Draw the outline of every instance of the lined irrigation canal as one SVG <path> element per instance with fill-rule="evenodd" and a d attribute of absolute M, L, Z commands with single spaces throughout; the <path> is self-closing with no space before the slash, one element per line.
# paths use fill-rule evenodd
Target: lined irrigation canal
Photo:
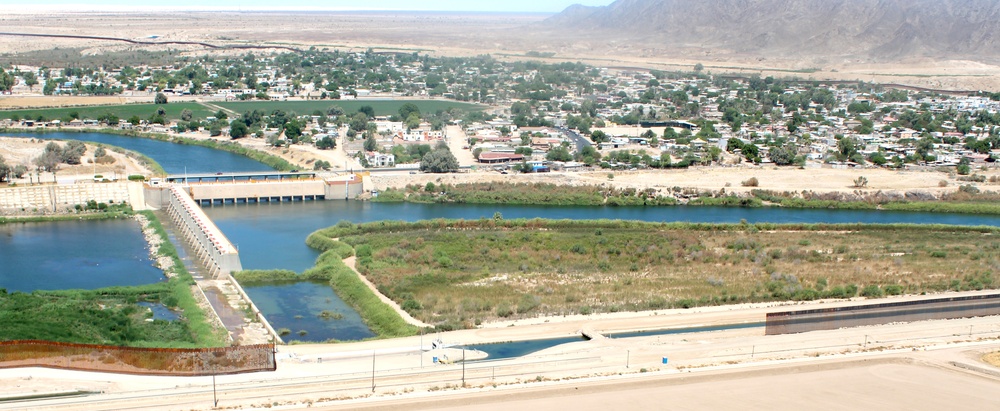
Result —
<path fill-rule="evenodd" d="M 356 201 L 319 201 L 301 203 L 245 204 L 208 207 L 205 212 L 240 250 L 244 269 L 288 269 L 300 272 L 312 266 L 319 253 L 305 246 L 305 238 L 313 231 L 345 220 L 357 223 L 389 219 L 412 221 L 437 218 L 471 219 L 490 218 L 498 211 L 506 218 L 607 219 L 720 223 L 749 222 L 796 223 L 902 223 L 1000 226 L 1000 216 L 859 210 L 822 210 L 767 207 L 755 208 L 666 206 L 662 207 L 574 207 L 451 204 L 377 203 Z M 0 287 L 13 291 L 30 291 L 38 289 L 97 288 L 115 285 L 139 285 L 163 280 L 162 274 L 151 266 L 136 222 L 110 221 L 10 224 L 0 225 L 0 260 L 6 264 L 0 275 Z M 288 328 L 294 333 L 288 338 L 305 341 L 356 340 L 374 336 L 355 312 L 340 300 L 327 284 L 307 282 L 249 287 L 245 289 L 275 328 Z M 257 171 L 270 170 L 267 166 L 242 156 L 209 148 L 100 133 L 16 133 L 7 135 L 30 138 L 73 139 L 114 145 L 145 154 L 161 164 L 170 174 Z M 558 339 L 477 348 L 491 353 L 491 358 L 536 350 L 545 345 L 569 341 Z M 323 320 L 315 314 L 324 310 L 339 312 L 345 316 L 339 320 Z"/>

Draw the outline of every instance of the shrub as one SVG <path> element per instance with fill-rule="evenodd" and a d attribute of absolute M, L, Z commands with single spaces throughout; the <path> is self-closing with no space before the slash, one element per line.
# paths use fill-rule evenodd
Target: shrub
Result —
<path fill-rule="evenodd" d="M 940 258 L 942 259 L 947 258 L 947 253 L 943 251 L 934 251 L 930 253 L 930 257 L 935 258 Z"/>
<path fill-rule="evenodd" d="M 869 285 L 865 286 L 861 293 L 862 296 L 867 297 L 871 297 L 875 298 L 883 296 L 883 291 L 876 285 Z"/>
<path fill-rule="evenodd" d="M 540 301 L 538 297 L 528 294 L 523 294 L 517 306 L 517 313 L 522 314 L 532 311 L 540 305 Z"/>
<path fill-rule="evenodd" d="M 129 181 L 145 181 L 145 176 L 141 175 L 129 175 L 128 178 Z"/>
<path fill-rule="evenodd" d="M 886 296 L 887 295 L 901 295 L 903 292 L 903 287 L 899 285 L 887 285 L 882 288 Z"/>
<path fill-rule="evenodd" d="M 759 181 L 756 177 L 752 177 L 749 179 L 741 182 L 741 185 L 745 187 L 758 187 L 759 185 Z"/>

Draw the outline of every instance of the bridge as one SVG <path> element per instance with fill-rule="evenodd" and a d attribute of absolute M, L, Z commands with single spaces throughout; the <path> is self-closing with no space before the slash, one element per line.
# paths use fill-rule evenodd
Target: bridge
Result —
<path fill-rule="evenodd" d="M 153 180 L 150 186 L 181 185 L 185 187 L 193 200 L 200 205 L 304 201 L 346 199 L 355 197 L 363 192 L 362 174 L 350 174 L 341 179 L 327 179 L 314 172 L 276 172 L 253 172 L 172 175 L 160 180 Z"/>
<path fill-rule="evenodd" d="M 272 171 L 266 172 L 248 172 L 214 173 L 181 174 L 169 175 L 161 181 L 169 183 L 189 183 L 237 181 L 279 181 L 305 179 L 315 179 L 319 176 L 317 172 L 300 172 L 296 171 L 290 172 Z"/>

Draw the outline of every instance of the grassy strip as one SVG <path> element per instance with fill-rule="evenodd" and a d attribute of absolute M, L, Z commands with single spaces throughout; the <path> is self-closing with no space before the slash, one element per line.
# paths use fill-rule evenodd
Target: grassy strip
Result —
<path fill-rule="evenodd" d="M 993 215 L 1000 214 L 1000 204 L 995 201 L 995 193 L 983 194 L 966 194 L 959 199 L 949 198 L 933 201 L 903 201 L 874 197 L 867 201 L 843 201 L 835 199 L 823 199 L 795 197 L 793 193 L 786 192 L 782 193 L 765 190 L 752 190 L 753 199 L 764 201 L 784 207 L 792 208 L 813 209 L 877 210 L 921 212 L 975 214 Z"/>
<path fill-rule="evenodd" d="M 162 224 L 152 211 L 140 211 L 150 222 L 150 227 L 164 240 L 155 251 L 155 255 L 169 257 L 173 262 L 173 267 L 169 269 L 174 275 L 167 283 L 172 295 L 176 300 L 176 306 L 180 308 L 188 322 L 188 326 L 197 346 L 225 346 L 224 330 L 217 330 L 206 317 L 206 314 L 197 303 L 190 289 L 196 284 L 191 274 L 187 271 L 174 246 L 169 240 L 168 234 Z"/>
<path fill-rule="evenodd" d="M 46 216 L 5 217 L 0 217 L 0 224 L 17 223 L 57 222 L 59 221 L 98 220 L 124 218 L 130 217 L 133 213 L 130 208 L 127 210 L 119 210 L 103 212 L 92 212 L 73 214 L 69 214 Z"/>
<path fill-rule="evenodd" d="M 215 105 L 240 113 L 255 110 L 260 110 L 269 113 L 275 110 L 280 110 L 302 114 L 310 114 L 317 110 L 325 113 L 330 107 L 339 106 L 347 113 L 354 113 L 364 106 L 372 107 L 376 115 L 386 116 L 398 113 L 401 106 L 407 103 L 415 104 L 422 113 L 433 113 L 444 110 L 457 109 L 468 111 L 482 111 L 486 106 L 476 104 L 449 100 L 432 100 L 409 99 L 405 100 L 318 100 L 296 101 L 262 101 L 240 102 L 220 102 Z"/>
<path fill-rule="evenodd" d="M 275 269 L 277 270 L 246 270 L 234 273 L 233 276 L 240 284 L 258 284 L 272 282 L 295 281 L 300 279 L 298 274 L 290 270 Z"/>
<path fill-rule="evenodd" d="M 318 244 L 325 240 L 311 238 L 317 236 L 327 237 L 326 242 L 332 238 L 407 231 L 491 228 L 571 229 L 614 229 L 655 230 L 734 231 L 758 232 L 765 231 L 886 231 L 975 233 L 986 234 L 1000 234 L 1000 228 L 991 226 L 964 226 L 940 224 L 915 224 L 903 223 L 881 224 L 846 223 L 725 223 L 669 222 L 652 222 L 633 220 L 613 220 L 609 219 L 589 220 L 559 219 L 483 219 L 478 220 L 446 219 L 423 220 L 412 222 L 388 220 L 356 224 L 341 222 L 334 226 L 319 230 L 311 235 L 309 242 Z"/>
<path fill-rule="evenodd" d="M 547 183 L 487 183 L 442 184 L 409 185 L 401 189 L 388 188 L 370 201 L 377 202 L 447 203 L 530 205 L 588 206 L 652 206 L 677 205 L 678 201 L 672 197 L 659 196 L 654 190 L 617 189 L 598 186 L 573 187 Z M 751 197 L 732 195 L 718 197 L 704 196 L 692 199 L 686 204 L 695 206 L 756 207 L 775 206 L 808 209 L 880 210 L 1000 215 L 1000 204 L 985 197 L 980 200 L 962 201 L 947 199 L 932 201 L 892 201 L 883 199 L 870 201 L 845 201 L 833 199 L 807 199 L 764 190 L 754 190 Z"/>
<path fill-rule="evenodd" d="M 641 206 L 672 205 L 677 203 L 676 199 L 657 195 L 653 190 L 637 190 L 629 188 L 620 189 L 595 186 L 568 186 L 546 183 L 488 183 L 438 184 L 429 183 L 424 186 L 410 185 L 401 190 L 388 189 L 372 201 L 384 202 L 447 203 L 532 205 L 589 206 Z"/>
<path fill-rule="evenodd" d="M 342 259 L 352 256 L 354 252 L 353 248 L 339 241 L 329 239 L 319 240 L 312 237 L 320 236 L 314 232 L 306 242 L 315 248 L 325 251 L 317 260 L 317 265 L 303 273 L 302 277 L 309 279 L 327 279 L 338 296 L 357 311 L 368 326 L 381 338 L 392 338 L 416 335 L 418 328 L 409 324 L 390 306 L 386 304 L 359 278 L 358 274 L 344 264 Z"/>
<path fill-rule="evenodd" d="M 224 345 L 224 337 L 207 322 L 204 313 L 196 303 L 190 288 L 194 281 L 184 267 L 171 243 L 165 240 L 154 253 L 159 256 L 169 256 L 175 263 L 169 274 L 174 276 L 166 282 L 134 287 L 111 287 L 95 290 L 73 290 L 37 291 L 29 294 L 17 292 L 9 294 L 0 287 L 0 329 L 4 330 L 0 340 L 37 339 L 52 341 L 146 347 L 164 347 L 185 348 Z M 0 223 L 23 222 L 53 222 L 74 219 L 110 219 L 128 216 L 132 212 L 117 211 L 103 213 L 10 219 L 0 218 Z M 137 306 L 137 302 L 159 302 L 166 306 L 179 308 L 183 313 L 184 321 L 146 321 L 148 312 L 144 307 Z M 164 239 L 168 238 L 161 224 L 150 211 L 142 211 L 154 230 Z"/>
<path fill-rule="evenodd" d="M 141 118 L 148 118 L 156 114 L 158 108 L 162 108 L 166 111 L 165 118 L 173 120 L 180 120 L 182 111 L 186 109 L 192 111 L 192 120 L 202 120 L 209 116 L 213 116 L 214 112 L 210 111 L 204 106 L 198 103 L 190 102 L 175 102 L 161 105 L 153 104 L 98 105 L 90 106 L 79 106 L 59 108 L 0 110 L 0 119 L 17 117 L 23 119 L 37 119 L 41 117 L 46 120 L 62 120 L 67 122 L 72 118 L 70 113 L 76 113 L 80 119 L 96 119 L 101 116 L 110 113 L 125 121 L 133 116 L 137 116 Z"/>

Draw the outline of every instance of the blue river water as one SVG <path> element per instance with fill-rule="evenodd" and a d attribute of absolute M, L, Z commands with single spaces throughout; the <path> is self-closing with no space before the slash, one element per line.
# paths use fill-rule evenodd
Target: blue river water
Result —
<path fill-rule="evenodd" d="M 327 201 L 269 204 L 243 204 L 205 207 L 204 211 L 239 249 L 244 267 L 250 269 L 265 269 L 284 268 L 299 272 L 311 267 L 318 253 L 304 245 L 305 238 L 313 231 L 333 225 L 342 220 L 358 223 L 383 220 L 400 220 L 411 221 L 440 218 L 454 218 L 469 219 L 490 218 L 498 211 L 506 218 L 603 219 L 615 219 L 669 222 L 735 223 L 745 219 L 749 222 L 798 223 L 904 223 L 1000 226 L 1000 216 L 877 211 L 795 209 L 770 207 L 748 208 L 688 206 L 640 207 L 573 207 L 449 204 L 379 203 L 355 201 L 332 200 Z"/>
<path fill-rule="evenodd" d="M 659 207 L 583 207 L 385 203 L 333 200 L 297 203 L 223 205 L 206 207 L 205 212 L 238 248 L 244 269 L 287 269 L 300 272 L 312 266 L 319 253 L 305 246 L 305 239 L 312 232 L 344 220 L 357 223 L 390 219 L 410 221 L 439 218 L 489 219 L 498 211 L 506 218 L 616 219 L 664 222 L 705 222 L 842 223 L 902 223 L 1000 226 L 1000 216 L 859 210 L 832 210 L 671 206 Z M 0 226 L 0 287 L 15 290 L 95 288 L 113 285 L 138 285 L 161 280 L 163 275 L 146 261 L 145 246 L 137 225 L 129 226 L 113 221 L 95 221 L 80 225 L 69 222 Z M 370 337 L 371 333 L 353 310 L 346 306 L 326 284 L 303 282 L 246 288 L 248 292 L 275 328 L 288 328 L 294 334 L 286 338 L 305 341 L 350 340 Z M 267 166 L 247 158 L 219 150 L 152 140 L 99 133 L 8 134 L 28 138 L 73 139 L 109 144 L 140 152 L 154 159 L 171 174 L 270 170 Z M 345 315 L 341 320 L 324 320 L 316 317 L 321 310 L 331 310 Z"/>
<path fill-rule="evenodd" d="M 115 286 L 133 286 L 150 284 L 165 280 L 163 272 L 152 265 L 138 222 L 130 219 L 90 221 L 71 220 L 54 223 L 10 223 L 0 225 L 0 288 L 5 288 L 9 291 L 31 292 L 37 290 L 77 289 L 94 289 Z"/>
<path fill-rule="evenodd" d="M 159 163 L 168 174 L 201 173 L 210 173 L 232 171 L 274 171 L 271 167 L 247 157 L 220 150 L 199 146 L 187 145 L 137 137 L 132 137 L 103 133 L 96 133 L 54 132 L 52 133 L 3 133 L 4 136 L 31 138 L 69 140 L 76 140 L 113 145 L 144 154 Z"/>

